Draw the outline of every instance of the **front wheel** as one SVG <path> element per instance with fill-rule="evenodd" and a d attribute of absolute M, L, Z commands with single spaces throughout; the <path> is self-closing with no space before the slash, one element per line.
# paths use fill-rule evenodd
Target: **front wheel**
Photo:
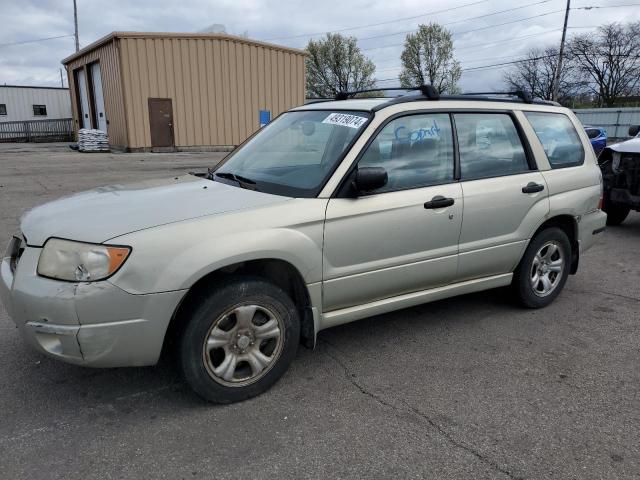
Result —
<path fill-rule="evenodd" d="M 607 215 L 607 219 L 606 224 L 609 226 L 617 226 L 623 223 L 624 220 L 626 219 L 630 212 L 630 208 L 623 206 L 609 203 L 605 205 L 604 210 Z"/>
<path fill-rule="evenodd" d="M 209 292 L 201 295 L 195 302 L 180 340 L 180 362 L 184 376 L 194 391 L 206 400 L 216 403 L 230 403 L 244 400 L 262 393 L 273 385 L 285 372 L 296 354 L 300 335 L 300 320 L 294 304 L 283 290 L 260 278 L 242 277 L 222 285 L 214 285 Z"/>
<path fill-rule="evenodd" d="M 538 233 L 531 241 L 516 271 L 513 284 L 517 295 L 522 304 L 529 308 L 541 308 L 550 304 L 560 293 L 567 279 L 571 264 L 571 244 L 566 234 L 560 228 L 548 228 Z"/>

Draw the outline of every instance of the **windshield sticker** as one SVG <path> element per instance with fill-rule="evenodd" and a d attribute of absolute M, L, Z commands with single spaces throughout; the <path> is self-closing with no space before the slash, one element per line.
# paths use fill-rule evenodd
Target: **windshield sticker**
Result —
<path fill-rule="evenodd" d="M 366 123 L 367 119 L 368 118 L 350 114 L 336 113 L 331 113 L 324 119 L 322 123 L 335 125 L 344 126 L 357 129 Z"/>

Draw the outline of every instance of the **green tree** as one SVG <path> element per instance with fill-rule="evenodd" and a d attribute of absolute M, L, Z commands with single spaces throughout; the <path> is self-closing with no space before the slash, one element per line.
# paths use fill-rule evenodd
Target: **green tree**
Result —
<path fill-rule="evenodd" d="M 429 84 L 435 87 L 439 92 L 450 93 L 455 93 L 459 91 L 457 84 L 462 72 L 459 61 L 455 60 L 453 54 L 454 48 L 451 33 L 441 26 L 435 23 L 431 23 L 427 25 L 420 25 L 418 31 L 414 34 L 408 34 L 405 40 L 404 49 L 401 56 L 403 70 L 399 75 L 401 86 L 406 88 Z"/>
<path fill-rule="evenodd" d="M 310 40 L 306 48 L 309 55 L 306 60 L 306 94 L 308 98 L 326 98 L 333 97 L 340 92 L 374 88 L 375 82 L 374 76 L 375 66 L 371 60 L 364 56 L 357 45 L 356 37 L 346 37 L 339 34 L 327 33 L 326 38 L 316 41 Z"/>

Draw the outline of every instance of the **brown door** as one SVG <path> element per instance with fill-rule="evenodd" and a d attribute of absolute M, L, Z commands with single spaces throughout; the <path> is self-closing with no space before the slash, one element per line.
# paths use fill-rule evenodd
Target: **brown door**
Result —
<path fill-rule="evenodd" d="M 173 124 L 172 103 L 171 99 L 148 98 L 151 141 L 153 147 L 170 147 L 174 146 Z"/>

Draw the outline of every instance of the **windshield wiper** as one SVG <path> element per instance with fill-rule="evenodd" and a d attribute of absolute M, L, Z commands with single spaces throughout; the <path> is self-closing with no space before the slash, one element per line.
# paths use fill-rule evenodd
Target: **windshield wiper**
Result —
<path fill-rule="evenodd" d="M 229 172 L 215 172 L 214 175 L 215 176 L 226 179 L 230 179 L 235 181 L 243 188 L 249 189 L 256 190 L 256 182 L 253 180 L 246 177 Z"/>

